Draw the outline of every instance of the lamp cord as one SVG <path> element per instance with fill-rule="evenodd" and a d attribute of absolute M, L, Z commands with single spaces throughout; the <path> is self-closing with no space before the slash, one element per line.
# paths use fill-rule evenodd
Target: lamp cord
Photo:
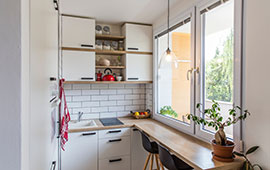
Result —
<path fill-rule="evenodd" d="M 168 40 L 167 44 L 168 46 L 168 50 L 169 48 L 169 26 L 170 12 L 170 0 L 168 0 L 168 9 L 167 22 L 167 26 Z"/>

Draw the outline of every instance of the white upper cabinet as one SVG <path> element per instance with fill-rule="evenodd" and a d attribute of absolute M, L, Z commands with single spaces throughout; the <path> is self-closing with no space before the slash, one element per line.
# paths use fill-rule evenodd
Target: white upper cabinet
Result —
<path fill-rule="evenodd" d="M 97 170 L 98 168 L 98 142 L 97 131 L 91 131 L 89 132 L 73 133 L 69 133 L 69 140 L 66 144 L 65 149 L 65 151 L 62 151 L 62 170 Z"/>
<path fill-rule="evenodd" d="M 153 79 L 153 59 L 152 55 L 142 54 L 126 54 L 126 73 L 125 77 L 126 81 L 152 81 Z"/>
<path fill-rule="evenodd" d="M 68 47 L 83 48 L 94 49 L 95 47 L 95 19 L 83 18 L 66 16 L 62 16 L 62 46 L 64 47 Z"/>
<path fill-rule="evenodd" d="M 126 23 L 122 28 L 122 32 L 125 37 L 126 37 L 125 46 L 126 51 L 130 51 L 147 52 L 152 52 L 153 45 L 152 44 L 153 39 L 152 26 L 142 25 L 136 24 L 132 24 Z"/>
<path fill-rule="evenodd" d="M 64 78 L 68 81 L 84 80 L 93 81 L 95 80 L 95 52 L 77 51 L 63 51 L 62 53 L 63 67 L 62 65 L 63 73 L 63 78 Z"/>

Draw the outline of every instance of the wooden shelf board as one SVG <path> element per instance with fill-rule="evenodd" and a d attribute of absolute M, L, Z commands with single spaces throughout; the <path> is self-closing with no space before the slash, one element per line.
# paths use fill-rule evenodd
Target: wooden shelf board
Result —
<path fill-rule="evenodd" d="M 96 52 L 96 54 L 101 55 L 116 55 L 131 54 L 140 54 L 151 55 L 154 53 L 150 52 L 144 52 L 128 51 L 118 51 L 102 50 L 91 49 L 83 48 L 67 47 L 63 47 L 60 49 L 64 50 L 73 51 L 83 51 Z"/>
<path fill-rule="evenodd" d="M 96 69 L 104 69 L 108 68 L 115 69 L 123 69 L 126 67 L 124 66 L 96 66 Z"/>
<path fill-rule="evenodd" d="M 102 35 L 96 34 L 96 39 L 109 40 L 123 40 L 126 38 L 124 36 L 120 36 L 110 35 Z"/>
<path fill-rule="evenodd" d="M 153 82 L 151 81 L 65 81 L 64 84 L 150 84 Z"/>

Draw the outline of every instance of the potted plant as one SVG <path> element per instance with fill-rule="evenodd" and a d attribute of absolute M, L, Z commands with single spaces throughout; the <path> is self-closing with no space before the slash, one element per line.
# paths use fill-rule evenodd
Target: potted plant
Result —
<path fill-rule="evenodd" d="M 178 114 L 173 110 L 171 106 L 163 106 L 160 110 L 160 114 L 165 115 L 176 118 L 178 117 Z"/>
<path fill-rule="evenodd" d="M 220 161 L 230 162 L 233 161 L 233 154 L 232 154 L 234 147 L 234 143 L 231 141 L 227 140 L 226 133 L 225 135 L 224 128 L 225 128 L 234 124 L 241 120 L 245 120 L 250 113 L 249 114 L 248 110 L 244 110 L 243 114 L 239 116 L 237 116 L 237 109 L 241 111 L 243 109 L 242 108 L 238 106 L 234 107 L 228 111 L 229 116 L 226 120 L 222 120 L 224 119 L 220 112 L 221 110 L 220 106 L 217 102 L 213 100 L 212 103 L 213 101 L 212 107 L 208 109 L 202 110 L 201 107 L 202 104 L 197 104 L 197 109 L 202 113 L 203 117 L 199 116 L 196 116 L 192 114 L 188 114 L 187 117 L 189 120 L 193 120 L 196 124 L 202 125 L 215 128 L 216 132 L 215 135 L 215 139 L 212 140 L 213 154 L 213 158 Z"/>
<path fill-rule="evenodd" d="M 245 152 L 247 153 L 242 154 L 244 153 L 234 152 L 233 153 L 233 154 L 244 158 L 245 160 L 243 168 L 243 170 L 255 170 L 255 167 L 260 168 L 258 169 L 263 170 L 261 166 L 257 164 L 251 164 L 251 163 L 247 157 L 247 155 L 248 155 L 256 151 L 259 147 L 260 146 L 254 146 L 252 147 Z"/>

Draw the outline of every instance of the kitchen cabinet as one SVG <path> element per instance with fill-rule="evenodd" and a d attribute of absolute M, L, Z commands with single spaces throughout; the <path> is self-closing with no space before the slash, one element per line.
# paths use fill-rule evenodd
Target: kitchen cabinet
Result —
<path fill-rule="evenodd" d="M 66 16 L 62 16 L 62 46 L 65 47 L 84 48 L 91 49 L 95 49 L 95 19 Z"/>
<path fill-rule="evenodd" d="M 152 52 L 153 45 L 152 44 L 153 39 L 152 26 L 146 25 L 134 24 L 126 23 L 122 28 L 122 32 L 125 36 L 126 38 L 125 43 L 125 47 L 126 51 L 149 52 Z"/>
<path fill-rule="evenodd" d="M 143 147 L 142 142 L 141 133 L 135 128 L 134 127 L 131 131 L 131 170 L 142 170 L 144 166 L 144 164 L 148 154 Z"/>
<path fill-rule="evenodd" d="M 126 64 L 125 77 L 126 81 L 152 81 L 153 79 L 153 62 L 152 55 L 144 54 L 126 54 L 125 62 Z"/>
<path fill-rule="evenodd" d="M 90 132 L 70 133 L 69 134 L 69 140 L 65 147 L 65 151 L 62 151 L 62 170 L 97 170 L 98 168 L 98 142 L 97 131 L 88 131 Z"/>
<path fill-rule="evenodd" d="M 63 51 L 62 53 L 63 61 L 62 66 L 63 76 L 67 81 L 78 80 L 83 80 L 94 81 L 95 79 L 95 52 L 81 51 Z"/>
<path fill-rule="evenodd" d="M 130 170 L 130 128 L 119 128 L 121 129 L 116 129 L 100 130 L 99 133 L 99 170 L 119 170 L 121 169 L 126 170 Z"/>

